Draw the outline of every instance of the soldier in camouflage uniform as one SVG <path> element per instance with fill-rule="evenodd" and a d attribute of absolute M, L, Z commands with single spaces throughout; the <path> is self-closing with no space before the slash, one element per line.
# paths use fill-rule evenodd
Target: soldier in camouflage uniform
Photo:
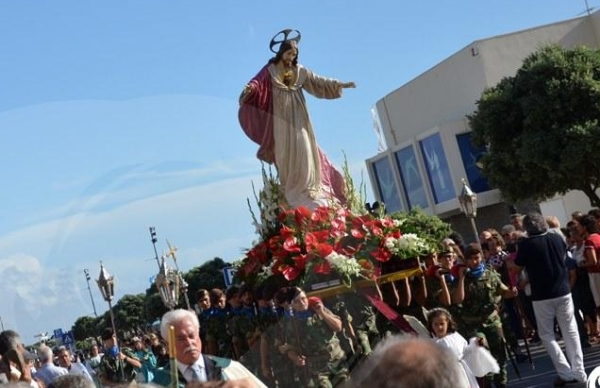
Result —
<path fill-rule="evenodd" d="M 369 356 L 372 352 L 372 345 L 379 339 L 379 333 L 377 326 L 375 309 L 366 298 L 355 292 L 349 292 L 336 295 L 332 311 L 341 318 L 344 328 L 345 336 L 352 340 L 352 349 L 357 359 L 352 361 L 353 364 L 363 357 Z M 348 354 L 348 349 L 343 350 Z"/>
<path fill-rule="evenodd" d="M 225 294 L 219 289 L 213 289 L 210 291 L 211 307 L 207 315 L 206 324 L 206 339 L 208 344 L 207 354 L 213 355 L 226 358 L 233 358 L 233 349 L 230 332 L 226 329 L 231 315 L 230 310 L 226 304 Z"/>
<path fill-rule="evenodd" d="M 295 365 L 302 382 L 307 387 L 331 388 L 345 381 L 349 375 L 345 360 L 346 356 L 340 345 L 340 342 L 336 334 L 342 331 L 342 320 L 325 307 L 319 298 L 307 298 L 306 294 L 300 288 L 290 287 L 287 292 L 286 317 L 284 321 L 284 328 L 288 342 L 279 347 L 280 352 L 288 357 Z"/>
<path fill-rule="evenodd" d="M 119 348 L 116 341 L 116 337 L 112 329 L 106 328 L 102 334 L 102 339 L 104 343 L 105 352 L 101 359 L 98 371 L 98 377 L 103 386 L 112 386 L 120 384 L 127 384 L 136 379 L 136 368 L 140 368 L 141 364 L 133 351 L 128 348 Z"/>
<path fill-rule="evenodd" d="M 233 348 L 233 353 L 232 358 L 239 361 L 241 357 L 247 350 L 243 345 L 240 340 L 236 335 L 235 331 L 238 320 L 241 319 L 242 311 L 243 308 L 240 296 L 240 287 L 233 285 L 226 292 L 226 297 L 228 312 L 228 318 L 226 324 L 226 330 L 231 339 L 231 345 Z"/>
<path fill-rule="evenodd" d="M 258 328 L 257 308 L 256 308 L 253 290 L 249 285 L 245 284 L 240 289 L 240 298 L 242 305 L 234 325 L 232 337 L 233 343 L 236 350 L 236 354 L 247 368 L 255 374 L 258 372 L 259 360 L 260 332 Z"/>
<path fill-rule="evenodd" d="M 283 326 L 284 308 L 281 307 L 282 301 L 276 298 L 276 293 L 277 287 L 265 287 L 263 291 L 263 297 L 264 305 L 259 307 L 258 318 L 259 329 L 261 333 L 260 344 L 260 355 L 261 375 L 266 381 L 269 386 L 275 388 L 297 387 L 298 383 L 295 377 L 295 372 L 291 362 L 285 355 L 280 354 L 278 346 L 287 343 Z"/>
<path fill-rule="evenodd" d="M 424 278 L 424 286 L 425 286 L 422 305 L 428 310 L 438 307 L 443 307 L 445 308 L 451 304 L 450 295 L 446 278 L 447 270 L 443 268 L 437 259 L 437 252 L 433 251 L 425 259 L 426 268 Z"/>
<path fill-rule="evenodd" d="M 457 281 L 452 295 L 454 303 L 462 303 L 462 310 L 461 325 L 458 330 L 466 339 L 475 336 L 481 336 L 486 340 L 490 351 L 497 361 L 500 367 L 500 374 L 486 376 L 487 382 L 486 386 L 491 387 L 492 380 L 497 388 L 505 388 L 507 383 L 507 369 L 506 362 L 507 358 L 506 345 L 502 324 L 499 314 L 500 305 L 502 298 L 514 298 L 517 294 L 516 288 L 510 289 L 502 283 L 498 274 L 482 263 L 483 258 L 481 249 L 478 244 L 470 244 L 465 251 L 466 266 L 457 267 Z"/>
<path fill-rule="evenodd" d="M 210 302 L 210 298 L 209 291 L 205 289 L 199 289 L 195 295 L 198 307 L 198 317 L 200 325 L 200 335 L 202 343 L 207 343 L 206 338 L 206 321 L 208 317 L 208 312 L 211 306 Z"/>

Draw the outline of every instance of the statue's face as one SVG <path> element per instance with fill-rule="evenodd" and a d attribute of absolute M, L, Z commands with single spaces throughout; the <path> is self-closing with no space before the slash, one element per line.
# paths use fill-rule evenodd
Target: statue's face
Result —
<path fill-rule="evenodd" d="M 296 57 L 297 57 L 297 51 L 295 48 L 291 48 L 283 53 L 282 58 L 282 62 L 285 67 L 289 68 L 293 67 L 293 62 Z"/>

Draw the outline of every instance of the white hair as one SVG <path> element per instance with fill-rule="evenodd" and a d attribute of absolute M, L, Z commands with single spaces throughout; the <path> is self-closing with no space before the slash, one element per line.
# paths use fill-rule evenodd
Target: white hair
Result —
<path fill-rule="evenodd" d="M 52 348 L 51 348 L 46 345 L 41 345 L 38 350 L 40 359 L 43 362 L 52 361 L 53 359 L 53 353 Z"/>
<path fill-rule="evenodd" d="M 168 312 L 164 314 L 161 320 L 160 328 L 160 332 L 162 337 L 165 341 L 168 341 L 169 335 L 169 327 L 174 325 L 175 323 L 183 321 L 189 319 L 192 323 L 195 329 L 195 330 L 199 332 L 200 326 L 198 318 L 195 313 L 188 310 L 182 309 L 176 309 Z"/>

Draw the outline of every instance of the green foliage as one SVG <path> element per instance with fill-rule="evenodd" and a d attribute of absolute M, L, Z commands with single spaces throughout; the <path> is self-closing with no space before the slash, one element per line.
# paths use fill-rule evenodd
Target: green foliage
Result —
<path fill-rule="evenodd" d="M 582 47 L 567 49 L 556 46 L 547 46 L 528 56 L 515 76 L 504 78 L 495 86 L 483 92 L 476 111 L 468 117 L 473 133 L 473 141 L 476 145 L 488 147 L 488 153 L 482 158 L 483 172 L 488 178 L 492 186 L 500 189 L 504 198 L 513 202 L 528 200 L 541 201 L 571 190 L 581 190 L 589 197 L 592 206 L 600 206 L 600 199 L 596 193 L 600 180 L 600 129 L 598 125 L 600 121 L 600 51 Z"/>
<path fill-rule="evenodd" d="M 220 258 L 216 257 L 212 260 L 208 261 L 197 267 L 193 268 L 184 275 L 184 278 L 189 285 L 188 294 L 192 305 L 196 302 L 195 297 L 195 293 L 200 289 L 205 289 L 209 290 L 215 288 L 226 289 L 222 269 L 230 265 L 231 264 L 225 262 Z"/>
<path fill-rule="evenodd" d="M 82 341 L 89 337 L 95 336 L 97 335 L 96 328 L 96 319 L 88 316 L 84 316 L 77 318 L 71 329 L 75 340 Z"/>
<path fill-rule="evenodd" d="M 389 215 L 393 218 L 402 221 L 400 228 L 403 234 L 410 233 L 414 233 L 425 241 L 431 247 L 438 247 L 443 239 L 447 237 L 452 232 L 450 224 L 446 223 L 436 216 L 425 213 L 422 209 L 416 207 L 407 212 L 396 212 Z"/>
<path fill-rule="evenodd" d="M 130 295 L 124 295 L 116 304 L 113 309 L 115 324 L 119 332 L 136 330 L 136 329 L 144 327 L 147 321 L 144 308 L 144 301 L 145 297 L 144 294 Z"/>
<path fill-rule="evenodd" d="M 344 162 L 342 168 L 344 177 L 346 192 L 346 198 L 347 200 L 346 207 L 350 210 L 355 214 L 364 214 L 368 211 L 365 209 L 366 189 L 366 184 L 362 178 L 357 188 L 351 175 L 347 160 L 346 154 L 344 152 Z"/>

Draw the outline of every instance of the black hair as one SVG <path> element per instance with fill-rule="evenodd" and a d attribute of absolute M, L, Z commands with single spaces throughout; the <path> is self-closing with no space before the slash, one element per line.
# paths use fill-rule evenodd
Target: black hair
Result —
<path fill-rule="evenodd" d="M 287 51 L 291 49 L 295 49 L 296 51 L 296 55 L 292 63 L 293 63 L 294 68 L 298 63 L 299 52 L 296 41 L 286 40 L 281 43 L 277 53 L 275 57 L 271 58 L 269 62 L 270 63 L 278 64 L 281 60 L 283 58 L 283 54 Z"/>
<path fill-rule="evenodd" d="M 457 326 L 453 319 L 451 314 L 448 310 L 444 308 L 438 307 L 439 308 L 434 308 L 429 311 L 427 315 L 427 327 L 430 333 L 435 334 L 432 327 L 434 319 L 441 316 L 446 316 L 448 323 L 447 333 L 453 333 L 457 331 Z"/>

